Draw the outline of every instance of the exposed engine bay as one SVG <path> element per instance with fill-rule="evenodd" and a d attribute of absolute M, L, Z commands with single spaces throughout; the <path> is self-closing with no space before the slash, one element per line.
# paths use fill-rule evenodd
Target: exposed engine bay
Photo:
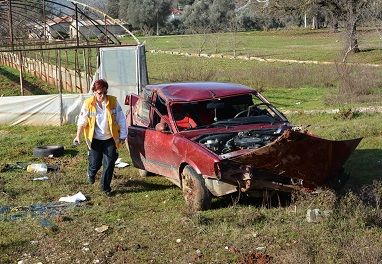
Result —
<path fill-rule="evenodd" d="M 232 133 L 226 133 L 214 134 L 206 135 L 201 137 L 196 140 L 197 142 L 202 144 L 215 153 L 219 155 L 231 152 L 242 149 L 256 149 L 264 146 L 272 142 L 282 134 L 285 129 L 279 128 L 277 129 L 271 129 L 253 130 L 243 131 Z"/>

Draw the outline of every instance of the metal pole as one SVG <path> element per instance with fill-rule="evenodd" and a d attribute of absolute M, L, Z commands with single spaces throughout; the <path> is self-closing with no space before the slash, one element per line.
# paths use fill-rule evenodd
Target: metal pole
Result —
<path fill-rule="evenodd" d="M 50 31 L 47 24 L 46 14 L 45 5 L 45 0 L 43 0 L 43 11 L 42 9 L 43 13 L 43 17 L 44 21 L 43 20 L 44 30 L 43 28 L 44 36 L 44 43 L 47 43 L 47 36 L 48 30 Z"/>
<path fill-rule="evenodd" d="M 104 24 L 105 30 L 105 37 L 106 39 L 105 38 L 106 43 L 110 42 L 108 41 L 107 26 L 107 18 L 105 14 L 104 16 L 104 22 L 105 26 Z"/>
<path fill-rule="evenodd" d="M 21 89 L 20 91 L 22 96 L 24 96 L 23 81 L 23 58 L 21 50 L 19 53 L 19 58 L 20 74 L 20 89 Z"/>
<path fill-rule="evenodd" d="M 14 39 L 13 32 L 13 25 L 12 8 L 12 4 L 11 0 L 8 0 L 8 13 L 9 25 L 10 43 L 12 51 L 14 48 L 14 44 L 13 39 Z"/>
<path fill-rule="evenodd" d="M 62 127 L 63 123 L 63 107 L 62 90 L 63 85 L 62 78 L 61 60 L 61 50 L 58 50 L 58 57 L 59 77 L 59 85 L 60 103 L 60 124 Z"/>
<path fill-rule="evenodd" d="M 76 30 L 76 44 L 78 48 L 79 45 L 79 35 L 78 20 L 78 7 L 76 3 L 75 5 L 75 16 L 76 22 L 75 20 Z"/>
<path fill-rule="evenodd" d="M 87 62 L 86 57 L 86 51 L 87 51 L 84 47 L 83 52 L 83 59 L 84 67 L 85 75 L 86 87 L 87 91 L 89 91 L 89 87 L 90 85 L 89 86 L 88 76 L 89 72 L 88 74 L 88 68 L 87 66 L 89 62 Z"/>
<path fill-rule="evenodd" d="M 75 56 L 74 60 L 75 59 L 74 63 L 75 63 L 74 71 L 75 79 L 74 78 L 75 86 L 75 90 L 77 91 L 78 86 L 77 85 L 77 76 L 78 62 L 77 49 L 75 49 Z M 81 92 L 82 94 L 82 91 Z"/>

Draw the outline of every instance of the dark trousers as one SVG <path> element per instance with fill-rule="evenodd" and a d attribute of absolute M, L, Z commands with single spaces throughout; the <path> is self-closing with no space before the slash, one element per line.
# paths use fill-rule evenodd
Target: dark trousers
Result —
<path fill-rule="evenodd" d="M 113 138 L 106 140 L 101 140 L 93 139 L 92 141 L 88 159 L 89 159 L 88 173 L 88 177 L 93 179 L 100 168 L 103 164 L 103 173 L 101 179 L 101 187 L 102 191 L 106 192 L 110 192 L 111 188 L 110 186 L 113 174 L 115 163 L 118 157 L 118 154 L 116 150 L 116 146 Z"/>

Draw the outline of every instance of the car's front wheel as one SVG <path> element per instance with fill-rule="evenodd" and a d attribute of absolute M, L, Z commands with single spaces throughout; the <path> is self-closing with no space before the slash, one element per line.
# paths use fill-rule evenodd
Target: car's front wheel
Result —
<path fill-rule="evenodd" d="M 211 205 L 211 196 L 209 191 L 205 185 L 205 182 L 201 175 L 198 174 L 191 166 L 187 165 L 184 169 L 181 175 L 182 179 L 182 190 L 186 203 L 190 210 L 195 211 L 200 211 L 209 209 Z"/>

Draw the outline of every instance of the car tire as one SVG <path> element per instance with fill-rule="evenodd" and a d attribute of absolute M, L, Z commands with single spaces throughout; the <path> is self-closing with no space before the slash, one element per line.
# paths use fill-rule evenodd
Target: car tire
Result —
<path fill-rule="evenodd" d="M 154 174 L 148 171 L 140 169 L 138 169 L 138 172 L 141 177 L 146 177 L 154 175 Z"/>
<path fill-rule="evenodd" d="M 211 196 L 209 191 L 205 185 L 204 180 L 201 175 L 197 173 L 191 166 L 187 165 L 184 169 L 181 175 L 182 185 L 182 192 L 186 202 L 186 204 L 191 211 L 199 211 L 208 210 L 211 205 Z"/>
<path fill-rule="evenodd" d="M 55 157 L 62 156 L 64 153 L 64 146 L 60 145 L 48 145 L 46 146 L 39 146 L 34 148 L 33 151 L 33 155 L 37 157 L 46 157 L 51 156 Z"/>

